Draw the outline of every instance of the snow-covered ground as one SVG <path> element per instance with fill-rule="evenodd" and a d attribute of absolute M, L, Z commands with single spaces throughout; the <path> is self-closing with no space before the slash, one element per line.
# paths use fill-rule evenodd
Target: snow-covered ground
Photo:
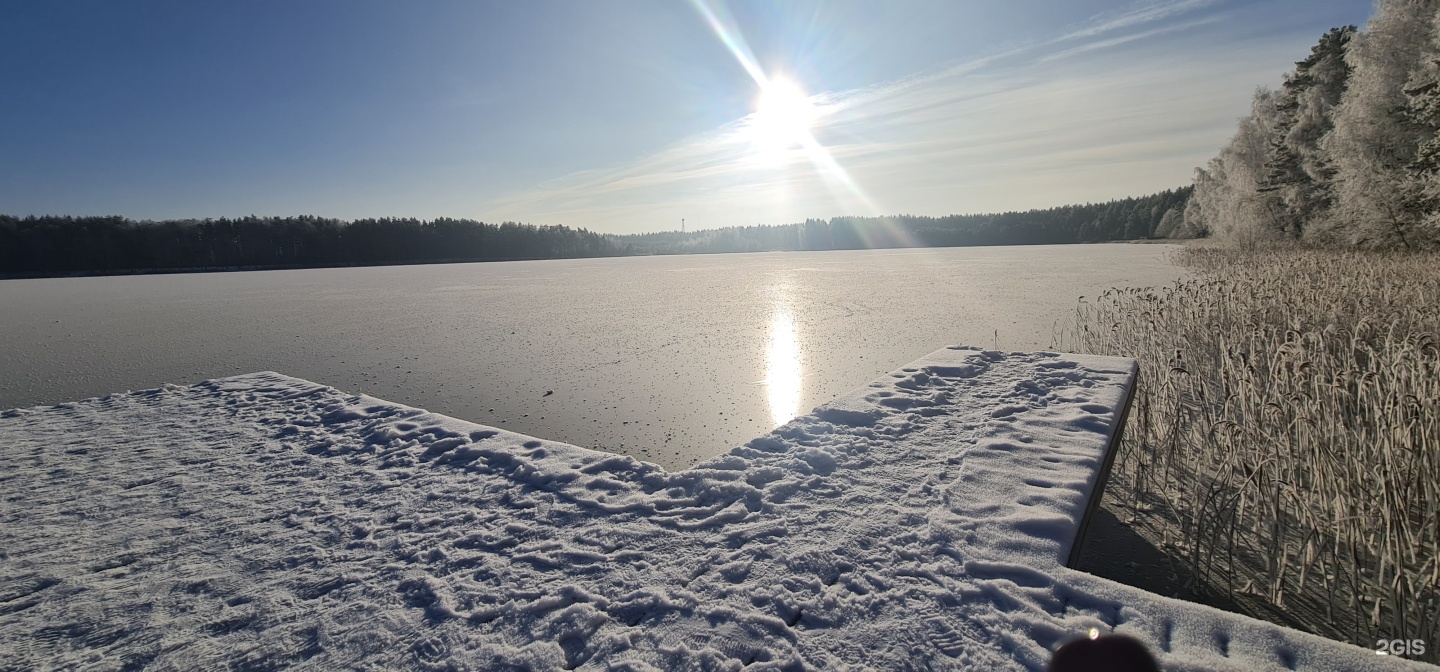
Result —
<path fill-rule="evenodd" d="M 1163 598 L 1062 567 L 1134 370 L 1128 359 L 944 349 L 726 454 L 673 474 L 635 459 L 514 434 L 269 372 L 0 413 L 0 669 L 274 669 L 280 668 L 697 670 L 836 669 L 1042 669 L 1054 647 L 1093 628 L 1139 637 L 1172 669 L 1403 669 L 1405 661 L 1211 609 Z"/>

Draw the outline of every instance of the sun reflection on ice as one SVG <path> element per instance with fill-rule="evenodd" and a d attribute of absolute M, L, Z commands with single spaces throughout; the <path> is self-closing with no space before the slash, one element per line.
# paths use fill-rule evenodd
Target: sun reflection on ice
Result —
<path fill-rule="evenodd" d="M 801 367 L 799 342 L 794 322 L 789 312 L 782 308 L 777 310 L 771 325 L 769 346 L 767 351 L 766 380 L 768 399 L 774 425 L 779 426 L 798 416 L 801 392 Z"/>

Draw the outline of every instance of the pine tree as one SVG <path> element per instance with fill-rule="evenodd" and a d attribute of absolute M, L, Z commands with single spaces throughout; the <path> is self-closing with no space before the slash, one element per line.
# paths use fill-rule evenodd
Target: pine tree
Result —
<path fill-rule="evenodd" d="M 1334 170 L 1319 146 L 1322 138 L 1333 127 L 1330 114 L 1342 99 L 1351 70 L 1344 58 L 1346 49 L 1355 32 L 1354 25 L 1331 30 L 1322 36 L 1307 58 L 1296 63 L 1295 71 L 1287 75 L 1276 104 L 1278 114 L 1276 135 L 1272 139 L 1259 191 L 1271 198 L 1266 207 L 1277 208 L 1277 228 L 1281 234 L 1291 238 L 1300 238 L 1307 223 L 1321 217 L 1334 203 L 1331 187 Z"/>

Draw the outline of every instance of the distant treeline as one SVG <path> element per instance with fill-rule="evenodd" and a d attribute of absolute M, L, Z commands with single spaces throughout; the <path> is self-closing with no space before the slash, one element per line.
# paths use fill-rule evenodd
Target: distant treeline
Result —
<path fill-rule="evenodd" d="M 1176 236 L 1192 186 L 1139 198 L 1003 214 L 866 218 L 846 217 L 777 226 L 736 227 L 714 230 L 614 236 L 561 226 L 537 226 L 513 223 L 489 224 L 472 220 L 395 218 L 344 220 L 311 216 L 136 221 L 121 217 L 0 216 L 0 276 L 21 277 L 238 268 L 280 268 L 616 256 L 621 255 L 948 246 L 1078 243 Z"/>
<path fill-rule="evenodd" d="M 616 238 L 635 254 L 655 254 L 854 249 L 909 247 L 1051 244 L 1064 244 L 1175 237 L 1181 235 L 1180 224 L 1193 187 L 1189 186 L 1143 197 L 1019 212 L 936 217 L 904 215 L 889 217 L 840 217 L 788 225 L 735 227 L 686 233 L 672 232 L 633 235 Z"/>
<path fill-rule="evenodd" d="M 488 224 L 471 220 L 394 218 L 342 220 L 312 216 L 190 220 L 136 221 L 117 216 L 97 217 L 42 216 L 20 218 L 0 214 L 0 275 L 26 276 L 243 267 L 247 268 L 306 267 L 609 256 L 623 253 L 609 236 L 561 226 L 540 227 L 516 223 Z"/>

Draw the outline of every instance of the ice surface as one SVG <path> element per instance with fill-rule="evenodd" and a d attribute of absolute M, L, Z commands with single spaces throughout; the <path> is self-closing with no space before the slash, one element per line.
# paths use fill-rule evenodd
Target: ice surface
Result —
<path fill-rule="evenodd" d="M 0 668 L 271 669 L 303 662 L 318 668 L 528 670 L 1041 669 L 1054 647 L 1093 628 L 1138 636 L 1172 669 L 1277 670 L 1401 669 L 1404 661 L 1227 613 L 1149 594 L 1062 567 L 1134 366 L 1126 359 L 946 348 L 693 469 L 674 473 L 632 458 L 519 435 L 269 372 L 0 413 L 0 657 Z"/>
<path fill-rule="evenodd" d="M 1094 296 L 1110 286 L 1164 286 L 1183 272 L 1165 259 L 1169 245 L 1110 244 L 672 256 L 149 276 L 0 281 L 0 409 L 58 402 L 268 369 L 518 432 L 623 453 L 678 471 L 729 450 L 791 418 L 951 342 L 1025 350 L 1051 347 L 1053 326 L 1073 314 L 1077 296 Z"/>

